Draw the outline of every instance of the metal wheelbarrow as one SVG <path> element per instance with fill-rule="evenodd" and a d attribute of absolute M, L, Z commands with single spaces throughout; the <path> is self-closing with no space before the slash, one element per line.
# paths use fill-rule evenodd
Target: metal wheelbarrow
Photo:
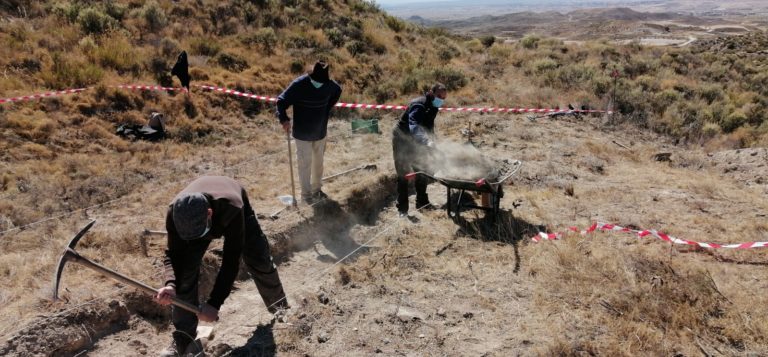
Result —
<path fill-rule="evenodd" d="M 441 177 L 421 171 L 410 173 L 405 176 L 409 180 L 413 179 L 418 175 L 422 175 L 438 182 L 447 188 L 447 198 L 446 209 L 449 217 L 455 220 L 458 219 L 461 211 L 466 208 L 479 209 L 491 213 L 494 220 L 498 216 L 500 208 L 500 202 L 503 195 L 503 184 L 518 172 L 522 165 L 522 161 L 515 160 L 510 162 L 498 176 L 492 179 L 482 178 L 474 181 L 451 178 Z M 490 206 L 481 206 L 464 202 L 463 198 L 467 191 L 490 194 Z M 453 192 L 459 193 L 452 199 Z"/>

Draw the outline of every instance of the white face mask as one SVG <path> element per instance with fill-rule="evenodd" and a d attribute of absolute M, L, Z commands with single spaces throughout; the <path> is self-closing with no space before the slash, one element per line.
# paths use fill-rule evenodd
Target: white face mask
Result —
<path fill-rule="evenodd" d="M 318 89 L 324 85 L 324 83 L 315 81 L 310 78 L 312 85 L 317 89 Z"/>

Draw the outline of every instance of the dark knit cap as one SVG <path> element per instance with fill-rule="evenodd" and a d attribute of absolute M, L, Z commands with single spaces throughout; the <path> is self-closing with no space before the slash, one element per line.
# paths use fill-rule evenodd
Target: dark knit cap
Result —
<path fill-rule="evenodd" d="M 329 73 L 329 65 L 322 61 L 316 62 L 312 71 L 310 74 L 310 78 L 318 82 L 325 83 L 330 82 Z"/>
<path fill-rule="evenodd" d="M 186 240 L 190 240 L 203 237 L 210 229 L 208 215 L 208 210 L 210 206 L 205 196 L 201 193 L 184 193 L 177 197 L 172 204 L 173 215 L 173 219 L 176 230 L 180 238 Z"/>

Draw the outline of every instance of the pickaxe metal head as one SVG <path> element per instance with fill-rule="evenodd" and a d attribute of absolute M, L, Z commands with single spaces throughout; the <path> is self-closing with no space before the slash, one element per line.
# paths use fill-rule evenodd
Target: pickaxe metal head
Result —
<path fill-rule="evenodd" d="M 94 220 L 89 223 L 73 238 L 72 238 L 67 246 L 64 250 L 58 264 L 55 274 L 54 278 L 53 297 L 53 301 L 58 300 L 58 287 L 59 289 L 61 275 L 63 271 L 64 266 L 69 259 L 74 256 L 72 255 L 78 256 L 74 251 L 75 247 L 79 241 L 95 223 L 96 221 Z"/>

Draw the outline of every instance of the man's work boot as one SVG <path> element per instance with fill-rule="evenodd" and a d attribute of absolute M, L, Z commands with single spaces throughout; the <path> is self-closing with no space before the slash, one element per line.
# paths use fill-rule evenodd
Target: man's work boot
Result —
<path fill-rule="evenodd" d="M 173 334 L 173 338 L 168 348 L 160 352 L 159 357 L 174 357 L 185 356 L 186 351 L 192 341 L 190 337 L 184 336 L 183 332 L 175 331 Z"/>

